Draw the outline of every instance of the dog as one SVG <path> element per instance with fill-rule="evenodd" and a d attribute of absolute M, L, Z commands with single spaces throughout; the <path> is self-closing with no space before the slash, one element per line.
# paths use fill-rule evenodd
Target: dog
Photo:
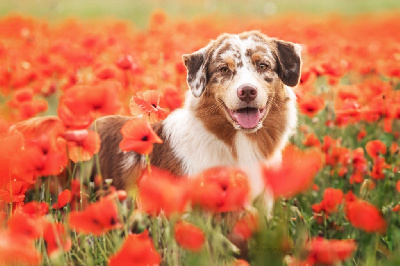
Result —
<path fill-rule="evenodd" d="M 297 120 L 296 97 L 291 87 L 296 86 L 300 80 L 301 60 L 301 45 L 272 38 L 257 31 L 252 31 L 239 34 L 223 34 L 203 48 L 191 54 L 183 54 L 183 62 L 187 69 L 187 83 L 190 89 L 186 94 L 184 106 L 172 112 L 165 120 L 155 123 L 153 128 L 163 141 L 162 145 L 156 143 L 150 156 L 151 165 L 166 170 L 178 176 L 193 175 L 213 166 L 239 166 L 248 173 L 251 193 L 254 197 L 262 192 L 264 188 L 259 167 L 260 161 L 270 164 L 279 164 L 281 160 L 281 151 L 296 129 Z M 96 129 L 101 138 L 101 148 L 99 154 L 100 169 L 104 179 L 113 179 L 113 184 L 118 189 L 127 189 L 139 175 L 145 164 L 143 155 L 132 152 L 124 152 L 119 149 L 119 142 L 123 139 L 119 129 L 132 117 L 114 115 L 100 118 L 96 121 Z"/>

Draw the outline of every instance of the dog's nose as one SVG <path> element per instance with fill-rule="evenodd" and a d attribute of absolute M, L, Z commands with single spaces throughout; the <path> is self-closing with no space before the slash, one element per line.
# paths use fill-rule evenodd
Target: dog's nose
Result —
<path fill-rule="evenodd" d="M 249 84 L 244 84 L 238 88 L 237 93 L 239 99 L 248 103 L 256 98 L 257 94 L 257 89 L 251 85 Z"/>

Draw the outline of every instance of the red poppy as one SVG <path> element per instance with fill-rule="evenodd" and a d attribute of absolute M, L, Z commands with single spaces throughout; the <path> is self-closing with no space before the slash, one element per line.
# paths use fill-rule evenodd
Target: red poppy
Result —
<path fill-rule="evenodd" d="M 349 124 L 353 124 L 359 121 L 361 117 L 360 114 L 360 107 L 359 103 L 355 100 L 351 99 L 346 99 L 342 100 L 338 100 L 335 104 L 335 112 L 336 116 L 335 120 L 335 124 L 339 126 L 345 126 Z"/>
<path fill-rule="evenodd" d="M 306 134 L 303 141 L 303 145 L 310 147 L 321 147 L 321 143 L 317 136 L 313 133 L 308 133 L 310 134 Z"/>
<path fill-rule="evenodd" d="M 399 179 L 396 183 L 396 189 L 399 193 L 400 191 L 400 181 Z"/>
<path fill-rule="evenodd" d="M 95 73 L 96 77 L 102 80 L 112 79 L 116 79 L 118 76 L 118 71 L 119 71 L 115 66 L 111 65 L 101 65 L 100 67 L 95 70 Z"/>
<path fill-rule="evenodd" d="M 71 228 L 80 233 L 90 234 L 89 233 L 99 236 L 103 234 L 110 230 L 115 229 L 121 228 L 121 224 L 118 219 L 118 212 L 117 207 L 114 201 L 109 199 L 104 199 L 97 202 L 90 204 L 83 212 L 72 211 L 69 215 L 68 221 Z"/>
<path fill-rule="evenodd" d="M 126 237 L 122 246 L 117 253 L 116 253 L 109 258 L 109 266 L 117 266 L 121 265 L 134 266 L 159 265 L 161 262 L 161 257 L 157 252 L 154 246 L 152 239 L 148 235 L 147 229 L 140 234 L 131 234 Z"/>
<path fill-rule="evenodd" d="M 258 230 L 258 216 L 255 214 L 250 213 L 246 213 L 244 217 L 243 217 L 237 221 L 233 228 L 233 234 L 239 236 L 244 239 L 249 239 L 256 230 Z"/>
<path fill-rule="evenodd" d="M 318 204 L 313 204 L 312 207 L 313 211 L 318 212 L 324 211 L 328 214 L 332 213 L 337 212 L 338 208 L 338 207 L 341 203 L 343 198 L 343 193 L 340 189 L 326 188 L 324 192 L 323 200 Z"/>
<path fill-rule="evenodd" d="M 369 203 L 365 201 L 359 200 L 353 201 L 348 201 L 346 205 L 346 214 L 347 218 L 354 227 L 359 228 L 369 233 L 373 232 L 384 233 L 386 232 L 387 224 L 385 220 L 377 208 Z"/>
<path fill-rule="evenodd" d="M 250 266 L 249 262 L 245 261 L 247 260 L 241 259 L 236 259 L 233 264 L 232 266 Z"/>
<path fill-rule="evenodd" d="M 121 105 L 118 96 L 119 84 L 111 81 L 106 81 L 93 85 L 76 85 L 71 88 L 62 96 L 58 110 L 58 114 L 61 119 L 68 127 L 78 129 L 87 128 L 94 119 L 100 116 L 111 114 L 115 114 L 119 110 Z"/>
<path fill-rule="evenodd" d="M 164 104 L 168 107 L 170 111 L 172 111 L 182 106 L 183 102 L 183 98 L 181 93 L 174 87 L 168 86 L 169 87 L 165 88 L 162 99 L 161 99 Z"/>
<path fill-rule="evenodd" d="M 331 265 L 348 259 L 352 254 L 356 250 L 357 246 L 354 240 L 328 240 L 321 237 L 317 237 L 310 241 L 307 248 L 309 252 L 306 262 L 313 264 L 324 264 Z"/>
<path fill-rule="evenodd" d="M 136 152 L 140 154 L 148 154 L 152 151 L 154 143 L 161 143 L 163 142 L 157 135 L 153 130 L 148 122 L 143 118 L 133 118 L 124 124 L 121 129 L 121 133 L 123 136 L 123 138 L 119 145 L 120 149 L 124 151 L 132 151 Z"/>
<path fill-rule="evenodd" d="M 11 131 L 13 132 L 5 135 L 1 134 L 0 137 L 0 148 L 1 146 L 0 153 L 0 189 L 4 189 L 9 190 L 5 186 L 11 182 L 10 173 L 10 163 L 14 155 L 15 155 L 22 151 L 24 143 L 24 137 L 20 132 L 16 131 Z"/>
<path fill-rule="evenodd" d="M 19 208 L 20 211 L 26 214 L 30 217 L 34 217 L 43 216 L 47 214 L 49 209 L 49 205 L 48 204 L 44 202 L 39 202 L 41 203 L 34 201 L 27 203 Z"/>
<path fill-rule="evenodd" d="M 127 192 L 124 190 L 116 190 L 116 188 L 112 186 L 111 186 L 109 190 L 110 193 L 104 198 L 108 199 L 119 200 L 120 202 L 124 201 L 127 197 Z"/>
<path fill-rule="evenodd" d="M 325 107 L 325 105 L 324 100 L 320 97 L 307 94 L 298 99 L 299 108 L 300 112 L 310 117 L 312 117 L 321 110 Z"/>
<path fill-rule="evenodd" d="M 215 167 L 206 170 L 192 178 L 192 187 L 191 191 L 192 195 L 192 203 L 214 212 L 227 212 L 241 210 L 248 200 L 249 188 L 248 180 L 246 174 L 240 169 L 232 167 Z"/>
<path fill-rule="evenodd" d="M 145 170 L 139 180 L 138 185 L 139 192 L 137 198 L 138 209 L 156 216 L 162 211 L 168 216 L 175 213 L 182 213 L 187 205 L 189 200 L 189 193 L 190 193 L 187 179 L 177 178 L 165 171 L 152 167 L 151 173 Z"/>
<path fill-rule="evenodd" d="M 34 181 L 36 177 L 40 176 L 57 175 L 61 173 L 68 162 L 66 154 L 66 150 L 65 141 L 63 137 L 65 130 L 65 126 L 59 118 L 54 116 L 42 117 L 32 118 L 14 125 L 13 129 L 20 131 L 24 136 L 26 145 L 24 151 L 16 155 L 11 162 L 12 169 L 12 173 L 15 177 L 28 181 Z"/>
<path fill-rule="evenodd" d="M 387 148 L 385 144 L 382 141 L 378 140 L 371 140 L 373 141 L 369 141 L 366 145 L 366 150 L 368 154 L 371 158 L 375 158 L 379 156 L 381 153 L 382 155 L 386 154 Z"/>
<path fill-rule="evenodd" d="M 360 148 L 356 148 L 358 149 L 353 150 L 352 155 L 352 164 L 354 171 L 361 172 L 366 172 L 367 168 L 367 164 L 368 164 L 367 160 L 364 156 L 364 149 Z"/>
<path fill-rule="evenodd" d="M 391 168 L 390 165 L 386 164 L 385 159 L 386 158 L 380 157 L 376 157 L 373 161 L 373 167 L 370 173 L 371 177 L 378 180 L 380 179 L 384 179 L 385 177 L 384 169 L 389 169 Z"/>
<path fill-rule="evenodd" d="M 65 135 L 66 141 L 67 139 L 68 153 L 69 157 L 73 162 L 86 161 L 90 160 L 94 154 L 98 153 L 100 149 L 100 144 L 101 142 L 100 137 L 97 132 L 90 130 L 83 129 L 79 130 L 67 131 Z"/>
<path fill-rule="evenodd" d="M 72 242 L 70 237 L 65 231 L 64 225 L 61 223 L 47 223 L 47 225 L 46 225 L 43 233 L 43 237 L 46 242 L 46 246 L 47 252 L 50 257 L 55 256 L 57 256 L 59 252 L 65 251 L 69 251 L 70 250 L 72 246 Z"/>
<path fill-rule="evenodd" d="M 23 201 L 25 197 L 25 193 L 27 190 L 29 186 L 27 183 L 20 181 L 11 181 L 10 183 L 4 186 L 4 189 L 0 189 L 0 200 L 5 201 L 3 202 L 8 203 L 23 202 Z"/>
<path fill-rule="evenodd" d="M 204 233 L 203 233 L 201 229 L 190 223 L 186 222 L 178 222 L 174 227 L 174 232 L 175 238 L 178 244 L 183 248 L 191 251 L 196 252 L 200 251 L 204 245 L 205 239 Z"/>
<path fill-rule="evenodd" d="M 30 216 L 20 211 L 18 211 L 9 219 L 8 223 L 8 227 L 9 231 L 13 233 L 15 236 L 24 237 L 32 239 L 37 239 L 42 236 L 43 231 L 45 226 L 47 222 L 44 216 Z"/>
<path fill-rule="evenodd" d="M 66 205 L 71 201 L 72 197 L 71 191 L 69 189 L 65 189 L 65 190 L 61 192 L 58 196 L 58 201 L 52 205 L 52 208 L 56 209 L 60 209 L 64 207 Z"/>
<path fill-rule="evenodd" d="M 26 101 L 21 103 L 18 107 L 18 108 L 20 112 L 20 117 L 21 119 L 25 119 L 33 117 L 39 113 L 44 112 L 48 109 L 48 103 L 46 100 L 42 99 L 34 99 L 31 101 Z"/>
<path fill-rule="evenodd" d="M 12 95 L 12 99 L 8 102 L 8 105 L 12 108 L 18 108 L 18 105 L 19 107 L 21 103 L 30 101 L 33 99 L 34 93 L 33 89 L 31 88 L 21 88 L 13 93 Z"/>
<path fill-rule="evenodd" d="M 365 129 L 366 128 L 362 128 L 357 135 L 357 140 L 360 141 L 367 135 L 367 133 Z"/>
<path fill-rule="evenodd" d="M 130 101 L 130 111 L 133 116 L 138 116 L 143 114 L 144 116 L 148 117 L 150 122 L 155 122 L 159 120 L 165 119 L 168 113 L 164 109 L 159 106 L 160 98 L 160 94 L 155 90 L 148 90 L 146 91 L 137 93 L 137 96 L 133 96 Z"/>
<path fill-rule="evenodd" d="M 117 67 L 124 70 L 128 70 L 136 68 L 137 66 L 132 56 L 130 55 L 121 55 L 116 62 Z"/>
<path fill-rule="evenodd" d="M 6 232 L 2 231 L 4 232 L 0 232 L 0 260 L 2 264 L 7 265 L 18 265 L 22 264 L 27 265 L 40 265 L 41 260 L 41 256 L 34 246 L 34 242 L 28 238 L 22 237 L 18 237 L 11 232 Z"/>
<path fill-rule="evenodd" d="M 322 158 L 320 152 L 316 150 L 302 151 L 294 146 L 287 146 L 283 153 L 283 161 L 281 166 L 270 166 L 262 165 L 263 176 L 267 187 L 271 190 L 275 198 L 283 196 L 284 197 L 290 197 L 307 189 L 311 186 L 316 174 L 322 166 Z"/>

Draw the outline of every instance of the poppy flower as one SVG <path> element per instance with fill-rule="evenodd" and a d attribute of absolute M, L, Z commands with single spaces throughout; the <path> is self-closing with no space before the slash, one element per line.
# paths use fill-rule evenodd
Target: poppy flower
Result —
<path fill-rule="evenodd" d="M 244 217 L 240 218 L 236 223 L 233 228 L 233 234 L 237 235 L 244 239 L 249 239 L 252 235 L 258 228 L 258 216 L 255 214 L 250 213 L 246 213 Z"/>
<path fill-rule="evenodd" d="M 65 140 L 63 137 L 65 131 L 65 127 L 63 123 L 58 117 L 52 116 L 47 116 L 45 117 L 39 117 L 20 122 L 16 124 L 12 127 L 13 130 L 17 130 L 23 134 L 25 141 L 25 149 L 23 152 L 16 154 L 11 162 L 13 175 L 19 178 L 27 180 L 33 180 L 39 176 L 57 175 L 60 174 L 68 162 L 66 153 Z"/>
<path fill-rule="evenodd" d="M 152 239 L 148 235 L 148 231 L 146 230 L 140 234 L 131 234 L 126 237 L 121 247 L 118 252 L 113 255 L 109 259 L 109 266 L 127 265 L 138 266 L 155 265 L 159 265 L 161 262 L 161 258 L 155 248 Z"/>
<path fill-rule="evenodd" d="M 16 236 L 24 237 L 32 239 L 37 239 L 42 236 L 43 231 L 45 226 L 47 222 L 44 216 L 30 216 L 24 213 L 19 211 L 14 214 L 9 220 L 7 224 L 9 231 L 13 233 Z"/>
<path fill-rule="evenodd" d="M 162 211 L 168 216 L 175 213 L 182 213 L 189 201 L 189 188 L 187 180 L 178 178 L 165 171 L 152 167 L 150 174 L 147 170 L 143 171 L 138 183 L 138 190 L 139 190 L 137 198 L 138 209 L 153 215 L 157 215 Z"/>
<path fill-rule="evenodd" d="M 95 73 L 96 77 L 102 80 L 112 79 L 116 79 L 118 76 L 118 70 L 115 66 L 111 65 L 101 65 L 100 67 L 95 70 Z"/>
<path fill-rule="evenodd" d="M 301 113 L 306 115 L 310 117 L 312 117 L 321 110 L 325 107 L 325 105 L 324 100 L 320 97 L 307 94 L 308 95 L 303 96 L 300 98 L 298 100 L 299 109 Z"/>
<path fill-rule="evenodd" d="M 357 141 L 361 141 L 367 134 L 366 130 L 364 129 L 366 128 L 362 128 L 357 135 Z"/>
<path fill-rule="evenodd" d="M 58 114 L 60 118 L 68 128 L 80 129 L 87 128 L 93 120 L 97 117 L 116 113 L 120 108 L 121 104 L 118 95 L 119 83 L 111 81 L 105 81 L 101 83 L 90 85 L 76 85 L 66 91 L 60 100 L 60 104 L 58 110 Z"/>
<path fill-rule="evenodd" d="M 94 154 L 98 153 L 100 149 L 100 144 L 101 142 L 100 137 L 97 132 L 90 130 L 83 129 L 81 130 L 77 130 L 67 131 L 64 135 L 67 141 L 68 153 L 69 157 L 73 162 L 86 161 L 90 160 Z"/>
<path fill-rule="evenodd" d="M 121 55 L 116 62 L 116 66 L 123 70 L 127 70 L 132 69 L 136 67 L 136 63 L 134 61 L 133 57 L 130 55 Z"/>
<path fill-rule="evenodd" d="M 93 203 L 88 206 L 85 210 L 80 212 L 72 211 L 69 215 L 68 221 L 71 228 L 80 233 L 91 234 L 99 236 L 105 233 L 110 230 L 115 229 L 121 228 L 121 224 L 118 219 L 118 212 L 117 207 L 114 201 L 110 199 L 104 199 L 97 202 Z"/>
<path fill-rule="evenodd" d="M 313 204 L 312 207 L 313 211 L 318 212 L 324 211 L 328 214 L 332 213 L 337 212 L 338 208 L 338 207 L 341 203 L 343 198 L 343 193 L 340 189 L 326 188 L 324 191 L 324 195 L 322 201 L 318 204 Z"/>
<path fill-rule="evenodd" d="M 345 99 L 341 101 L 337 101 L 335 104 L 335 113 L 336 117 L 335 120 L 335 124 L 339 126 L 345 126 L 349 124 L 353 124 L 357 122 L 361 119 L 361 114 L 360 105 L 356 100 L 350 99 Z"/>
<path fill-rule="evenodd" d="M 21 132 L 17 131 L 12 131 L 12 133 L 4 134 L 0 134 L 0 148 L 1 146 L 0 153 L 0 189 L 4 188 L 5 185 L 9 183 L 11 179 L 10 176 L 10 163 L 14 155 L 15 155 L 22 151 L 24 144 L 24 138 Z"/>
<path fill-rule="evenodd" d="M 246 174 L 240 169 L 232 167 L 215 167 L 206 170 L 192 177 L 192 202 L 194 205 L 198 205 L 203 208 L 215 212 L 228 212 L 241 210 L 248 201 L 249 191 L 249 186 Z"/>
<path fill-rule="evenodd" d="M 154 143 L 161 143 L 163 142 L 157 135 L 151 127 L 149 123 L 143 118 L 133 118 L 124 124 L 121 129 L 121 133 L 123 137 L 122 141 L 119 144 L 120 149 L 124 151 L 133 151 L 140 154 L 148 154 L 152 151 Z"/>
<path fill-rule="evenodd" d="M 380 179 L 384 179 L 385 177 L 384 169 L 388 169 L 392 168 L 385 162 L 385 158 L 381 157 L 375 157 L 373 161 L 373 166 L 371 171 L 370 174 L 371 177 L 378 180 Z"/>
<path fill-rule="evenodd" d="M 61 251 L 66 251 L 66 252 L 70 250 L 72 246 L 72 242 L 70 236 L 65 232 L 65 228 L 63 224 L 61 223 L 47 223 L 47 224 L 44 229 L 43 236 L 44 241 L 45 239 L 47 252 L 50 257 L 57 256 L 57 254 Z"/>
<path fill-rule="evenodd" d="M 367 168 L 367 160 L 364 156 L 364 149 L 360 148 L 356 148 L 356 149 L 352 151 L 352 164 L 354 171 L 361 172 L 365 172 Z"/>
<path fill-rule="evenodd" d="M 120 202 L 124 201 L 127 197 L 127 192 L 124 190 L 116 190 L 115 187 L 111 186 L 110 187 L 109 191 L 110 193 L 104 198 L 109 199 L 116 199 L 120 201 Z"/>
<path fill-rule="evenodd" d="M 22 237 L 18 237 L 12 232 L 6 232 L 2 231 L 4 232 L 0 232 L 0 260 L 2 264 L 9 265 L 18 265 L 22 264 L 27 265 L 40 265 L 41 260 L 41 256 L 39 252 L 35 249 L 34 242 L 28 238 Z"/>
<path fill-rule="evenodd" d="M 250 266 L 249 262 L 245 261 L 247 260 L 241 259 L 236 259 L 233 264 L 233 266 Z"/>
<path fill-rule="evenodd" d="M 56 209 L 60 209 L 64 207 L 66 205 L 71 201 L 72 197 L 71 191 L 69 189 L 65 189 L 65 190 L 61 192 L 58 196 L 58 201 L 52 205 L 52 208 Z"/>
<path fill-rule="evenodd" d="M 55 175 L 59 175 L 65 168 L 68 162 L 67 157 L 65 152 L 53 150 L 49 150 L 46 154 L 39 146 L 28 146 L 22 153 L 16 154 L 11 162 L 11 174 L 18 180 L 24 181 L 30 184 L 32 184 L 36 181 L 37 177 Z"/>
<path fill-rule="evenodd" d="M 381 153 L 382 155 L 386 154 L 387 148 L 386 146 L 382 141 L 378 140 L 371 140 L 373 141 L 369 141 L 366 145 L 366 150 L 368 154 L 371 158 L 377 158 Z"/>
<path fill-rule="evenodd" d="M 32 88 L 21 88 L 13 93 L 12 96 L 11 100 L 8 103 L 8 105 L 12 108 L 18 108 L 18 107 L 21 103 L 30 101 L 32 100 L 34 96 L 34 92 Z"/>
<path fill-rule="evenodd" d="M 20 211 L 26 214 L 30 217 L 34 217 L 43 216 L 47 214 L 49 209 L 49 205 L 48 204 L 44 202 L 40 202 L 32 201 L 30 202 L 29 202 L 19 208 Z"/>
<path fill-rule="evenodd" d="M 375 232 L 382 233 L 386 233 L 387 224 L 385 220 L 377 208 L 371 204 L 365 201 L 360 200 L 356 200 L 351 202 L 348 201 L 346 205 L 346 216 L 349 221 L 354 227 L 359 228 L 369 233 Z"/>
<path fill-rule="evenodd" d="M 399 179 L 396 183 L 396 188 L 397 192 L 400 192 L 400 181 Z"/>
<path fill-rule="evenodd" d="M 191 251 L 196 252 L 200 251 L 204 245 L 205 239 L 204 233 L 203 233 L 201 229 L 190 223 L 186 222 L 178 222 L 174 227 L 174 232 L 175 238 L 178 244 L 183 248 Z"/>
<path fill-rule="evenodd" d="M 169 86 L 168 87 L 164 89 L 163 96 L 161 99 L 162 102 L 168 107 L 170 111 L 172 111 L 182 106 L 183 102 L 182 92 L 181 94 L 175 87 Z"/>
<path fill-rule="evenodd" d="M 133 96 L 130 101 L 130 111 L 133 116 L 138 116 L 143 114 L 144 116 L 148 117 L 150 122 L 156 122 L 159 120 L 165 119 L 168 113 L 164 109 L 159 106 L 160 100 L 160 94 L 155 90 L 148 90 L 146 91 L 137 93 L 137 96 Z"/>
<path fill-rule="evenodd" d="M 294 146 L 287 146 L 283 153 L 283 160 L 281 166 L 272 166 L 262 165 L 262 172 L 266 186 L 271 190 L 275 198 L 282 197 L 291 197 L 311 187 L 314 177 L 322 166 L 322 157 L 318 150 L 310 150 L 305 152 L 300 150 Z"/>
<path fill-rule="evenodd" d="M 20 110 L 20 117 L 21 119 L 25 119 L 33 117 L 39 113 L 44 112 L 48 109 L 48 103 L 46 100 L 42 99 L 33 99 L 32 101 L 28 101 L 22 102 L 18 107 L 19 112 Z"/>
<path fill-rule="evenodd" d="M 312 265 L 317 264 L 325 264 L 330 265 L 344 261 L 348 259 L 353 253 L 356 250 L 357 246 L 354 240 L 351 239 L 347 240 L 331 240 L 325 239 L 321 237 L 318 237 L 311 240 L 307 246 L 308 254 L 306 261 Z"/>
<path fill-rule="evenodd" d="M 30 185 L 25 182 L 21 181 L 16 181 L 14 180 L 4 186 L 4 189 L 0 189 L 0 200 L 4 201 L 5 203 L 18 202 L 23 202 L 23 201 L 25 197 L 25 193 Z"/>
<path fill-rule="evenodd" d="M 308 133 L 310 134 L 306 134 L 303 141 L 303 145 L 310 147 L 320 147 L 321 145 L 321 143 L 317 136 L 313 133 Z"/>

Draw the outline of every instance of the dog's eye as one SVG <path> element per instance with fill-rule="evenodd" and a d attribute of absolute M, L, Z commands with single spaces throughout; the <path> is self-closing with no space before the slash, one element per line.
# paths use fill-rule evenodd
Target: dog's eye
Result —
<path fill-rule="evenodd" d="M 267 70 L 269 67 L 269 65 L 265 63 L 260 63 L 258 67 L 259 67 L 260 70 Z"/>
<path fill-rule="evenodd" d="M 219 68 L 219 70 L 220 72 L 225 74 L 230 72 L 230 69 L 227 67 L 223 67 Z"/>

